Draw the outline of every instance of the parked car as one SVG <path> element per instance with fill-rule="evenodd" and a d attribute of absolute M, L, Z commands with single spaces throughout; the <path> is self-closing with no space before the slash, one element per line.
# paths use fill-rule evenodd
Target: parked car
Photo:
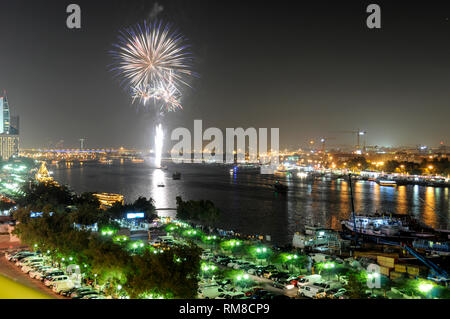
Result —
<path fill-rule="evenodd" d="M 102 295 L 98 293 L 91 293 L 93 294 L 89 294 L 82 297 L 81 299 L 104 299 L 106 298 Z"/>
<path fill-rule="evenodd" d="M 303 285 L 298 288 L 298 295 L 301 296 L 305 296 L 311 298 L 317 298 L 318 294 L 319 294 L 325 291 L 323 287 L 317 286 L 313 284 L 306 284 L 308 285 Z"/>
<path fill-rule="evenodd" d="M 4 256 L 6 260 L 11 261 L 16 255 L 17 257 L 21 255 L 21 254 L 30 253 L 29 251 L 19 251 L 18 250 L 14 251 L 6 252 Z"/>
<path fill-rule="evenodd" d="M 236 292 L 229 294 L 231 295 L 231 299 L 240 299 L 246 297 L 244 292 Z"/>
<path fill-rule="evenodd" d="M 312 284 L 321 280 L 322 279 L 321 275 L 315 274 L 316 275 L 311 275 L 301 278 L 297 281 L 297 285 L 299 288 L 306 285 L 311 284 Z"/>
<path fill-rule="evenodd" d="M 252 294 L 249 296 L 253 299 L 264 299 L 269 293 L 270 292 L 266 290 L 261 288 L 259 288 L 254 290 L 253 294 Z"/>
<path fill-rule="evenodd" d="M 31 252 L 27 251 L 21 251 L 16 254 L 10 257 L 10 261 L 16 262 L 27 257 L 34 256 L 36 256 L 36 253 Z"/>
<path fill-rule="evenodd" d="M 224 293 L 226 292 L 225 288 L 222 287 L 218 285 L 209 285 L 211 286 L 206 286 L 199 289 L 198 292 L 198 297 L 201 298 L 209 299 L 213 299 L 222 293 Z"/>
<path fill-rule="evenodd" d="M 329 290 L 326 294 L 326 298 L 335 299 L 348 299 L 347 295 L 346 297 L 347 290 L 344 288 L 336 288 Z"/>
<path fill-rule="evenodd" d="M 323 292 L 319 293 L 317 296 L 317 298 L 326 298 L 330 292 L 334 290 L 335 289 L 339 289 L 340 287 L 340 285 L 330 284 L 328 283 L 318 282 L 313 285 L 315 285 L 321 287 L 324 289 Z"/>
<path fill-rule="evenodd" d="M 327 290 L 333 289 L 337 288 L 340 288 L 342 286 L 339 282 L 335 281 L 320 281 L 313 284 L 319 286 Z"/>
<path fill-rule="evenodd" d="M 49 266 L 43 265 L 39 267 L 30 271 L 29 274 L 30 278 L 34 279 L 34 278 L 38 279 L 37 276 L 37 275 L 42 273 L 46 270 L 51 269 L 51 267 Z"/>
<path fill-rule="evenodd" d="M 21 267 L 28 264 L 35 262 L 44 262 L 44 259 L 42 257 L 34 256 L 29 256 L 27 257 L 26 257 L 17 261 L 16 264 L 17 266 L 21 266 Z"/>
<path fill-rule="evenodd" d="M 71 293 L 81 288 L 73 287 L 72 288 L 64 289 L 62 289 L 59 293 L 60 295 L 69 297 Z"/>
<path fill-rule="evenodd" d="M 271 279 L 278 282 L 278 283 L 282 283 L 288 280 L 289 277 L 290 279 L 290 275 L 288 273 L 280 272 L 274 275 L 271 275 L 270 278 Z"/>
<path fill-rule="evenodd" d="M 282 289 L 286 289 L 286 286 L 283 284 L 279 282 L 275 281 L 272 284 L 273 287 L 275 288 Z"/>
<path fill-rule="evenodd" d="M 41 262 L 33 262 L 26 265 L 22 266 L 21 271 L 27 274 L 31 271 L 37 268 L 38 267 L 43 265 L 43 263 Z"/>
<path fill-rule="evenodd" d="M 46 271 L 43 277 L 40 278 L 41 281 L 46 281 L 44 280 L 49 279 L 56 276 L 60 276 L 64 275 L 64 272 L 60 270 L 56 269 L 48 271 Z"/>
<path fill-rule="evenodd" d="M 48 268 L 50 269 L 45 269 L 41 271 L 37 272 L 37 273 L 35 276 L 35 278 L 40 280 L 43 281 L 44 281 L 46 277 L 52 274 L 64 274 L 63 272 L 58 269 L 54 268 Z"/>
<path fill-rule="evenodd" d="M 58 282 L 63 281 L 69 280 L 68 276 L 66 275 L 60 275 L 56 276 L 52 276 L 49 278 L 44 280 L 44 284 L 48 287 L 52 288 L 54 285 L 54 284 Z"/>
<path fill-rule="evenodd" d="M 299 275 L 301 276 L 290 276 L 285 282 L 286 286 L 290 286 L 292 285 L 293 287 L 287 289 L 290 289 L 297 286 L 298 280 L 306 276 L 302 275 Z"/>
<path fill-rule="evenodd" d="M 81 299 L 82 297 L 87 295 L 98 294 L 98 292 L 97 292 L 91 288 L 90 288 L 84 287 L 86 288 L 80 288 L 76 290 L 70 294 L 70 297 L 74 299 Z"/>
<path fill-rule="evenodd" d="M 65 290 L 70 289 L 74 287 L 74 283 L 69 279 L 68 278 L 65 280 L 57 280 L 55 279 L 52 284 L 53 288 L 52 289 L 55 293 L 59 293 L 63 290 Z"/>

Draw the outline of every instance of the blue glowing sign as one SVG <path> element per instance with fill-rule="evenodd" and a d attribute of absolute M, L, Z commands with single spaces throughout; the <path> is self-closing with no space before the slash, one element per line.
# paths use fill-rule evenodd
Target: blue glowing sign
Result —
<path fill-rule="evenodd" d="M 37 217 L 41 217 L 43 216 L 43 212 L 30 212 L 30 217 L 33 218 Z M 53 214 L 53 212 L 51 212 L 50 211 L 49 216 L 52 216 Z"/>
<path fill-rule="evenodd" d="M 141 213 L 127 213 L 127 219 L 133 219 L 140 218 L 144 218 L 144 214 L 143 212 Z"/>
<path fill-rule="evenodd" d="M 30 215 L 30 217 L 34 218 L 35 217 L 42 217 L 43 213 L 44 212 L 31 212 Z"/>

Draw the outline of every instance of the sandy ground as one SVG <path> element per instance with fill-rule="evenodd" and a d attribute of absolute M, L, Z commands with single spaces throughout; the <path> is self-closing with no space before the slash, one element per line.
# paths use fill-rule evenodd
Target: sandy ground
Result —
<path fill-rule="evenodd" d="M 55 293 L 50 289 L 45 286 L 41 281 L 35 279 L 31 279 L 28 275 L 22 272 L 19 267 L 15 266 L 15 264 L 6 260 L 3 253 L 0 253 L 0 274 L 20 284 L 33 289 L 46 295 L 53 298 L 60 299 L 69 299 L 67 298 Z"/>

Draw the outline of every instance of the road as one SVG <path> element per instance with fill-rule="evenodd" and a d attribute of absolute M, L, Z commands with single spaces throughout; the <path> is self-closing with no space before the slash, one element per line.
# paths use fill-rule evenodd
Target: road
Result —
<path fill-rule="evenodd" d="M 31 279 L 28 275 L 22 272 L 19 267 L 15 266 L 15 264 L 6 260 L 2 252 L 0 255 L 0 286 L 2 287 L 1 291 L 0 298 L 5 299 L 5 298 L 12 299 L 38 299 L 45 298 L 68 299 L 55 293 L 44 285 L 41 281 L 35 279 Z"/>

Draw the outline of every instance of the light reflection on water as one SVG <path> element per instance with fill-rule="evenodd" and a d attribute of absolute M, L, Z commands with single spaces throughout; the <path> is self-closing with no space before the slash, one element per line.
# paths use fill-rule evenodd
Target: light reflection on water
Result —
<path fill-rule="evenodd" d="M 263 175 L 238 170 L 236 174 L 229 174 L 230 167 L 198 165 L 178 165 L 167 163 L 168 171 L 151 168 L 144 163 L 122 164 L 113 165 L 85 164 L 82 169 L 74 166 L 69 169 L 64 168 L 54 169 L 54 177 L 58 182 L 69 184 L 76 192 L 95 191 L 124 194 L 127 202 L 133 201 L 139 196 L 152 197 L 158 208 L 176 208 L 175 196 L 181 196 L 183 200 L 192 199 L 196 200 L 205 199 L 212 200 L 223 212 L 218 227 L 245 233 L 271 235 L 273 241 L 283 243 L 290 242 L 294 232 L 302 229 L 305 223 L 316 224 L 339 229 L 341 219 L 348 218 L 351 210 L 349 183 L 343 179 L 335 180 L 321 178 L 316 180 L 291 178 L 287 180 L 279 176 Z M 355 181 L 354 186 L 355 208 L 358 213 L 381 211 L 415 215 L 421 218 L 424 222 L 433 227 L 447 227 L 450 213 L 448 189 L 415 186 L 383 187 L 373 182 L 363 181 Z M 288 194 L 276 194 L 272 186 L 276 179 L 289 185 Z M 181 173 L 181 180 L 172 180 L 172 174 L 175 170 Z M 174 212 L 161 211 L 160 214 L 169 214 Z M 166 187 L 157 187 L 163 183 Z"/>

